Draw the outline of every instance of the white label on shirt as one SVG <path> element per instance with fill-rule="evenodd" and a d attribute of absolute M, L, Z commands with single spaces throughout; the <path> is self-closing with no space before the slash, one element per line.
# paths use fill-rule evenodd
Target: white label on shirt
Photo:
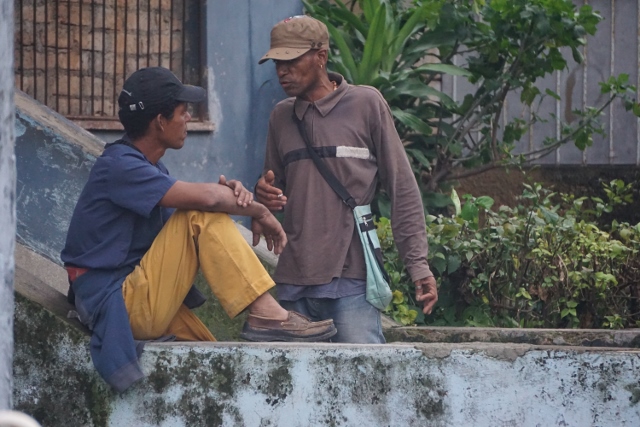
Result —
<path fill-rule="evenodd" d="M 367 148 L 354 147 L 346 146 L 336 146 L 336 157 L 341 158 L 353 158 L 369 160 L 375 160 L 375 157 L 371 155 Z"/>

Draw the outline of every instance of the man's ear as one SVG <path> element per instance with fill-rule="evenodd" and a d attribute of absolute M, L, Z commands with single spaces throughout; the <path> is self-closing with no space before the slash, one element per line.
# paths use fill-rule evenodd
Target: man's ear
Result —
<path fill-rule="evenodd" d="M 160 132 L 164 132 L 164 130 L 166 123 L 165 118 L 161 115 L 163 114 L 158 114 L 154 119 L 152 123 L 156 126 L 156 129 Z"/>
<path fill-rule="evenodd" d="M 327 49 L 319 49 L 317 52 L 317 56 L 319 60 L 321 65 L 325 68 L 326 68 L 327 61 L 328 57 L 328 53 Z"/>

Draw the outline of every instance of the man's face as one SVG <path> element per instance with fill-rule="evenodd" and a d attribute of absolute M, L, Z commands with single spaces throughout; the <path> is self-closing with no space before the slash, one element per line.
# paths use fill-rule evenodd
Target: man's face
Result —
<path fill-rule="evenodd" d="M 321 71 L 324 70 L 319 66 L 323 63 L 318 59 L 318 50 L 311 50 L 296 59 L 287 61 L 281 60 L 274 60 L 279 81 L 283 89 L 288 96 L 305 98 L 305 95 L 309 94 L 320 82 Z"/>
<path fill-rule="evenodd" d="M 163 117 L 163 128 L 162 139 L 166 147 L 166 148 L 179 149 L 183 147 L 187 134 L 187 123 L 192 119 L 187 109 L 187 103 L 181 103 L 174 109 L 173 117 L 169 120 Z"/>

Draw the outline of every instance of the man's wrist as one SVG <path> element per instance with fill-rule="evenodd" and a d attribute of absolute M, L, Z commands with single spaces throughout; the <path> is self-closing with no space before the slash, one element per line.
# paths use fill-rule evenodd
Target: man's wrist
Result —
<path fill-rule="evenodd" d="M 429 280 L 430 279 L 434 277 L 433 275 L 425 277 L 416 280 L 414 281 L 414 285 L 420 284 L 424 284 L 428 282 Z"/>
<path fill-rule="evenodd" d="M 254 201 L 251 206 L 255 208 L 255 212 L 250 216 L 254 219 L 259 219 L 263 218 L 268 215 L 271 214 L 268 208 L 261 203 L 260 202 L 256 202 Z"/>

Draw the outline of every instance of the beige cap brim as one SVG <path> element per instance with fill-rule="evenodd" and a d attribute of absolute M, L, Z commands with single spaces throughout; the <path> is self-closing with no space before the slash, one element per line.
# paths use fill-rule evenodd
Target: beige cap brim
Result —
<path fill-rule="evenodd" d="M 261 64 L 269 60 L 282 60 L 286 61 L 295 59 L 301 56 L 312 49 L 310 48 L 306 49 L 302 48 L 283 48 L 272 48 L 260 59 L 258 63 Z"/>

